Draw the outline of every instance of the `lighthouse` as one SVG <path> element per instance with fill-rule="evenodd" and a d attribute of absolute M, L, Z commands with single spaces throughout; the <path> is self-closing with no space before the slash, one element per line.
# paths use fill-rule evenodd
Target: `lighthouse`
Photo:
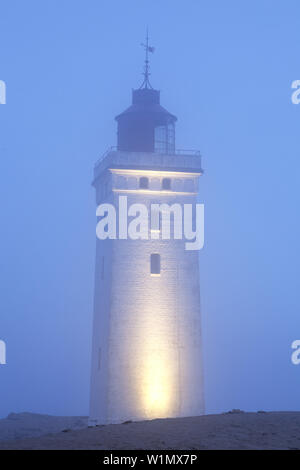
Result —
<path fill-rule="evenodd" d="M 89 424 L 94 425 L 161 418 L 198 416 L 204 413 L 203 372 L 200 301 L 199 264 L 199 251 L 186 249 L 185 240 L 177 238 L 163 239 L 161 219 L 162 213 L 158 210 L 158 218 L 149 222 L 149 236 L 131 239 L 117 232 L 117 236 L 96 241 L 95 288 L 92 353 L 90 411 Z M 177 118 L 160 105 L 160 92 L 152 87 L 149 80 L 149 54 L 153 51 L 147 39 L 145 46 L 146 56 L 144 71 L 144 80 L 141 87 L 132 91 L 132 105 L 116 117 L 118 131 L 116 148 L 110 148 L 95 165 L 93 182 L 96 192 L 96 205 L 108 204 L 116 208 L 116 214 L 126 197 L 126 207 L 137 204 L 149 207 L 154 204 L 161 207 L 193 205 L 197 203 L 199 180 L 202 173 L 200 152 L 176 150 L 175 141 L 175 125 Z M 170 217 L 171 225 L 174 229 L 174 218 Z"/>

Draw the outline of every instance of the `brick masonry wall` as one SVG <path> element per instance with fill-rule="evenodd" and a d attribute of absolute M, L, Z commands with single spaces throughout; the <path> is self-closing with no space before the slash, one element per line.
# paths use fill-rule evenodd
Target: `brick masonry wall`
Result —
<path fill-rule="evenodd" d="M 199 277 L 199 251 L 185 251 L 185 240 L 128 240 L 97 240 L 92 372 L 91 387 L 91 424 L 155 418 L 199 415 L 204 413 L 201 340 Z M 117 208 L 120 195 L 128 195 L 128 205 L 135 203 L 147 204 L 150 209 L 150 203 L 196 203 L 199 175 L 192 176 L 186 171 L 172 176 L 172 192 L 158 192 L 152 181 L 157 185 L 166 174 L 160 170 L 155 171 L 155 167 L 147 174 L 154 191 L 138 191 L 139 176 L 145 176 L 145 170 L 135 170 L 130 174 L 122 169 L 104 170 L 96 184 L 98 205 L 102 200 L 111 201 Z M 161 276 L 150 276 L 150 255 L 157 252 L 161 257 Z M 103 256 L 105 261 L 105 277 L 101 279 Z M 99 368 L 99 349 L 101 358 Z"/>

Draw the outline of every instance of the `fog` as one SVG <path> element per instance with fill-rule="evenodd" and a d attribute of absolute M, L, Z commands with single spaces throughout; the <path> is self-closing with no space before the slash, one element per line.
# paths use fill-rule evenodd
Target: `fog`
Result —
<path fill-rule="evenodd" d="M 1 277 L 0 339 L 6 343 L 6 364 L 0 365 L 0 418 L 11 412 L 27 411 L 61 415 L 87 415 L 89 398 L 96 218 L 94 191 L 91 185 L 94 163 L 107 148 L 116 144 L 116 115 L 130 105 L 131 89 L 141 86 L 144 52 L 140 44 L 144 39 L 147 25 L 155 52 L 151 56 L 151 84 L 161 91 L 161 104 L 177 116 L 176 148 L 201 150 L 205 174 L 201 177 L 199 202 L 205 204 L 205 244 L 200 253 L 202 326 L 203 330 L 206 410 L 210 414 L 234 408 L 248 410 L 299 410 L 300 366 L 292 365 L 292 342 L 300 339 L 299 294 L 299 136 L 300 106 L 292 103 L 292 82 L 300 78 L 298 55 L 300 4 L 293 0 L 287 2 L 260 0 L 165 2 L 73 0 L 42 2 L 30 0 L 24 2 L 2 2 L 0 9 L 0 79 L 6 83 L 6 104 L 0 105 Z"/>

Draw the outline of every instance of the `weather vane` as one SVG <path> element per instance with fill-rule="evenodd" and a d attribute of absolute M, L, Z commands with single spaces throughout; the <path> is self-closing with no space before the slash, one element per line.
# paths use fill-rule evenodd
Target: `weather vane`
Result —
<path fill-rule="evenodd" d="M 146 37 L 146 41 L 145 45 L 144 43 L 141 44 L 145 50 L 145 62 L 143 76 L 144 74 L 144 79 L 142 84 L 140 88 L 151 88 L 152 90 L 152 87 L 149 80 L 150 73 L 149 58 L 149 52 L 154 54 L 155 49 L 154 47 L 149 45 L 148 28 L 147 29 Z"/>

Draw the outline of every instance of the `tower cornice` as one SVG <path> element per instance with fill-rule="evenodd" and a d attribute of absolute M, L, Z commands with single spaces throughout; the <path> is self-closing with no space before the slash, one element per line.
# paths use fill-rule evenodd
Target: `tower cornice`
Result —
<path fill-rule="evenodd" d="M 191 173 L 195 175 L 202 175 L 204 171 L 201 164 L 201 156 L 200 152 L 194 151 L 186 151 L 186 155 L 183 150 L 172 155 L 143 152 L 125 152 L 110 150 L 104 154 L 102 158 L 99 159 L 94 168 L 94 179 L 93 184 L 102 173 L 107 170 L 138 171 L 143 171 L 187 173 Z"/>

